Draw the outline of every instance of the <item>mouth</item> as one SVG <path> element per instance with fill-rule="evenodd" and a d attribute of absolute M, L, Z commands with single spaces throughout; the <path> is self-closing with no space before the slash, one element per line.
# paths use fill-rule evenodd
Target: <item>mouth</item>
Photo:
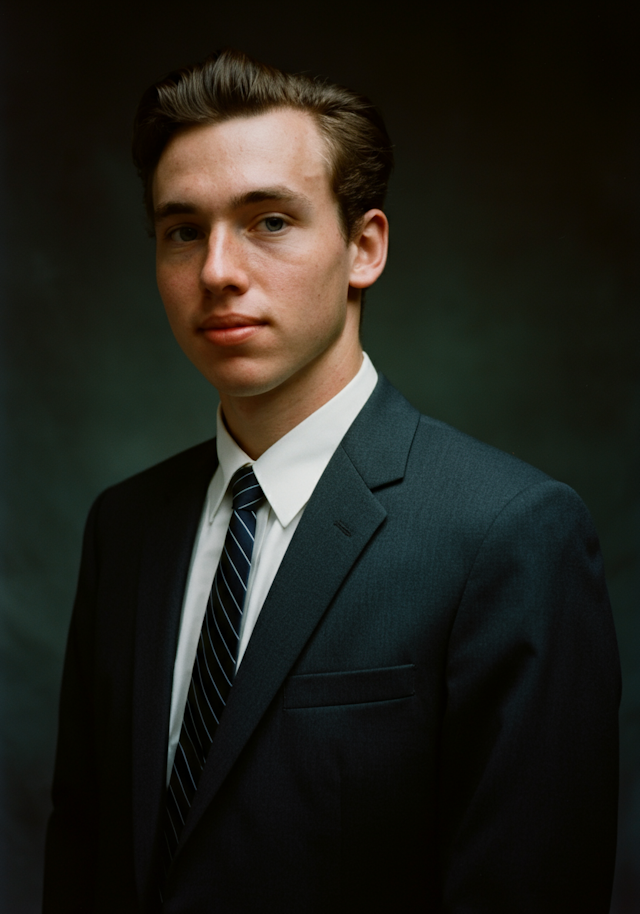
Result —
<path fill-rule="evenodd" d="M 238 345 L 247 341 L 254 336 L 266 325 L 265 321 L 247 315 L 235 314 L 213 316 L 207 319 L 199 328 L 199 332 L 210 342 L 220 346 L 231 346 Z"/>

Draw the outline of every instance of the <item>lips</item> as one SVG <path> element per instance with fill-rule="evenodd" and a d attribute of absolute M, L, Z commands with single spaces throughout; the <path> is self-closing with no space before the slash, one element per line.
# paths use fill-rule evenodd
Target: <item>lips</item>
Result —
<path fill-rule="evenodd" d="M 265 321 L 250 316 L 238 314 L 210 316 L 198 329 L 208 341 L 220 346 L 233 346 L 246 342 L 258 333 L 261 327 L 265 327 Z"/>

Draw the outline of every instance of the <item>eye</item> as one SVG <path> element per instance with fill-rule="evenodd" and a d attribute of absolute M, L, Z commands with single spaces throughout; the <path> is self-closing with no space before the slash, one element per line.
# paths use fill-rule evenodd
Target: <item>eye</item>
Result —
<path fill-rule="evenodd" d="M 284 219 L 280 217 L 276 216 L 270 216 L 263 220 L 264 224 L 267 229 L 267 231 L 272 233 L 280 231 L 284 228 L 286 224 Z"/>
<path fill-rule="evenodd" d="M 192 226 L 181 226 L 171 231 L 169 236 L 172 241 L 180 243 L 187 243 L 196 240 L 199 236 L 199 230 Z"/>

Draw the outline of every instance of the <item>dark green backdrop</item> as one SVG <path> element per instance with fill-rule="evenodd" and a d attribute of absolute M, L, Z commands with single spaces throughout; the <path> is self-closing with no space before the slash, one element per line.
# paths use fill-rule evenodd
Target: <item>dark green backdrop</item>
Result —
<path fill-rule="evenodd" d="M 318 72 L 368 94 L 382 107 L 397 147 L 397 167 L 389 200 L 392 239 L 389 269 L 367 299 L 364 344 L 378 367 L 420 408 L 529 461 L 574 486 L 590 507 L 601 533 L 624 670 L 620 851 L 613 910 L 618 914 L 640 910 L 638 855 L 640 845 L 638 547 L 639 382 L 638 361 L 638 188 L 637 5 L 536 5 L 449 4 L 437 14 L 403 2 L 240 3 L 48 3 L 39 0 L 4 14 L 1 42 L 3 55 L 0 253 L 2 300 L 0 472 L 3 480 L 1 626 L 2 776 L 0 910 L 15 914 L 38 910 L 43 831 L 48 809 L 60 670 L 85 514 L 99 489 L 212 434 L 216 398 L 171 339 L 154 285 L 152 244 L 145 236 L 139 189 L 127 155 L 131 120 L 141 90 L 169 69 L 230 43 L 287 69 Z"/>

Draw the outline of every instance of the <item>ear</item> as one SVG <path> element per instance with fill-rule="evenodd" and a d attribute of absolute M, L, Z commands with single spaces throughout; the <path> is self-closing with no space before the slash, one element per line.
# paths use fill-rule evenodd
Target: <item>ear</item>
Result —
<path fill-rule="evenodd" d="M 385 266 L 387 257 L 389 228 L 387 217 L 380 209 L 372 209 L 363 216 L 357 235 L 350 244 L 353 254 L 353 258 L 349 281 L 350 286 L 357 289 L 365 289 L 372 285 L 380 276 Z"/>

